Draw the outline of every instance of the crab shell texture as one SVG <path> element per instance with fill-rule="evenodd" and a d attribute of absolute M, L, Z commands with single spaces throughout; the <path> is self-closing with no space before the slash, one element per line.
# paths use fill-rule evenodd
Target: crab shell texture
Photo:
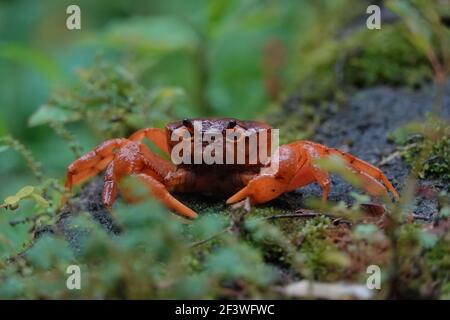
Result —
<path fill-rule="evenodd" d="M 326 202 L 331 185 L 331 176 L 326 170 L 316 165 L 316 160 L 331 157 L 339 157 L 343 164 L 360 178 L 364 190 L 371 195 L 388 197 L 388 190 L 398 200 L 399 195 L 388 179 L 380 169 L 371 164 L 348 153 L 307 140 L 296 141 L 277 147 L 278 152 L 271 153 L 277 143 L 273 139 L 274 130 L 269 125 L 254 121 L 243 121 L 231 118 L 197 118 L 169 123 L 164 130 L 156 128 L 145 128 L 134 133 L 128 139 L 122 138 L 107 140 L 69 165 L 65 185 L 68 190 L 105 170 L 102 202 L 107 208 L 111 208 L 117 196 L 120 180 L 126 176 L 134 176 L 141 180 L 155 197 L 172 210 L 185 217 L 194 218 L 198 214 L 175 198 L 174 193 L 186 193 L 228 195 L 227 204 L 233 204 L 248 197 L 253 205 L 269 202 L 284 193 L 292 191 L 312 183 L 318 183 L 322 190 L 322 199 Z M 171 161 L 156 154 L 142 142 L 145 138 L 153 142 Z M 206 155 L 214 155 L 217 161 L 212 162 L 204 160 Z M 217 149 L 211 148 L 217 140 L 221 141 L 221 147 Z M 178 164 L 174 159 L 177 154 L 184 157 Z M 132 197 L 127 197 L 125 188 L 122 193 L 123 197 L 133 202 Z M 231 164 L 226 160 L 229 153 L 233 156 Z M 239 161 L 238 152 L 244 155 L 244 160 Z M 257 158 L 253 157 L 256 143 L 257 149 Z M 200 161 L 196 162 L 196 158 L 200 157 Z M 230 139 L 229 132 L 233 134 Z"/>
<path fill-rule="evenodd" d="M 190 163 L 182 163 L 178 166 L 191 170 L 200 171 L 223 170 L 227 171 L 246 170 L 256 170 L 265 164 L 272 154 L 272 126 L 258 121 L 244 121 L 232 118 L 195 118 L 193 119 L 185 119 L 167 124 L 165 128 L 166 138 L 168 145 L 169 153 L 176 152 L 175 147 L 181 143 L 186 142 L 190 147 L 186 148 L 189 153 Z M 219 142 L 222 150 L 221 154 L 216 157 L 219 161 L 214 161 L 214 163 L 206 163 L 205 161 L 195 162 L 194 156 L 199 153 L 204 154 L 208 149 L 211 150 L 214 142 Z M 239 152 L 243 152 L 243 157 L 238 159 Z M 221 141 L 216 140 L 218 136 L 222 138 Z M 201 156 L 197 158 L 204 160 Z M 249 156 L 253 153 L 253 157 Z M 180 156 L 183 156 L 182 151 Z"/>

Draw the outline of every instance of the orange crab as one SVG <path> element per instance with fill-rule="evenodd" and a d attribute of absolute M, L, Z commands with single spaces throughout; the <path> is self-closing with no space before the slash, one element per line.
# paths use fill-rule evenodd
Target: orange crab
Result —
<path fill-rule="evenodd" d="M 144 138 L 148 139 L 167 155 L 171 155 L 180 141 L 188 144 L 188 159 L 193 159 L 195 155 L 202 155 L 209 145 L 202 142 L 196 150 L 193 135 L 194 129 L 200 127 L 202 136 L 212 132 L 218 133 L 230 142 L 225 132 L 235 133 L 231 143 L 234 152 L 239 145 L 238 141 L 250 133 L 258 135 L 261 130 L 272 130 L 269 125 L 254 121 L 245 121 L 229 118 L 220 119 L 187 119 L 167 124 L 164 130 L 156 128 L 148 128 L 137 131 L 128 138 L 122 138 L 107 140 L 69 165 L 65 185 L 68 190 L 106 169 L 102 199 L 103 203 L 107 208 L 111 208 L 116 198 L 119 180 L 123 177 L 132 175 L 140 179 L 154 196 L 173 211 L 188 218 L 195 218 L 198 214 L 176 199 L 171 193 L 222 193 L 230 196 L 225 203 L 232 204 L 249 197 L 252 204 L 265 203 L 283 194 L 314 182 L 319 183 L 323 193 L 323 200 L 327 199 L 330 186 L 330 174 L 314 165 L 315 159 L 336 155 L 342 157 L 349 168 L 364 180 L 364 188 L 369 194 L 378 196 L 390 192 L 398 199 L 398 193 L 380 169 L 350 154 L 309 141 L 296 141 L 279 147 L 275 156 L 271 151 L 271 139 L 267 145 L 267 149 L 260 153 L 268 152 L 268 158 L 264 161 L 259 156 L 256 162 L 249 161 L 248 146 L 244 151 L 244 162 L 231 164 L 220 161 L 212 164 L 200 163 L 181 163 L 175 164 L 154 153 L 143 142 Z M 230 148 L 227 143 L 219 157 L 225 157 Z M 277 170 L 268 170 L 275 162 Z"/>

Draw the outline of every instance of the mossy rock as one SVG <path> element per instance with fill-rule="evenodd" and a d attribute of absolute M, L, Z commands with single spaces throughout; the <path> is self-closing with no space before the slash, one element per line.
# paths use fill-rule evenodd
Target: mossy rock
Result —
<path fill-rule="evenodd" d="M 408 38 L 408 31 L 405 26 L 399 23 L 384 25 L 381 30 L 367 30 L 364 25 L 344 38 L 336 37 L 323 39 L 326 47 L 322 50 L 312 50 L 305 53 L 302 64 L 301 77 L 299 81 L 299 90 L 302 102 L 312 104 L 319 104 L 325 100 L 342 100 L 345 92 L 352 88 L 364 88 L 379 85 L 402 86 L 417 87 L 424 83 L 428 82 L 432 79 L 433 74 L 430 64 L 425 55 L 412 44 Z"/>
<path fill-rule="evenodd" d="M 420 178 L 439 178 L 448 182 L 450 181 L 450 136 L 443 136 L 429 146 L 427 146 L 427 142 L 423 142 L 418 143 L 412 148 L 405 153 L 404 158 L 407 163 L 413 166 Z M 417 162 L 418 157 L 426 147 L 427 149 L 424 161 Z"/>
<path fill-rule="evenodd" d="M 439 179 L 445 182 L 450 182 L 450 131 L 448 126 L 448 122 L 438 120 L 434 118 L 429 118 L 426 123 L 428 123 L 428 128 L 432 128 L 432 131 L 423 131 L 423 123 L 415 122 L 410 122 L 403 126 L 396 129 L 391 135 L 391 139 L 400 146 L 404 147 L 402 155 L 403 159 L 411 166 L 413 171 L 422 179 L 426 178 L 435 179 Z"/>
<path fill-rule="evenodd" d="M 402 85 L 411 86 L 418 86 L 424 82 L 432 79 L 432 70 L 429 62 L 426 57 L 413 46 L 407 37 L 407 29 L 402 25 L 397 24 L 393 25 L 383 26 L 382 30 L 362 30 L 351 39 L 352 44 L 351 46 L 356 54 L 349 59 L 344 70 L 344 78 L 346 83 L 360 87 L 365 87 L 382 84 L 398 86 Z"/>

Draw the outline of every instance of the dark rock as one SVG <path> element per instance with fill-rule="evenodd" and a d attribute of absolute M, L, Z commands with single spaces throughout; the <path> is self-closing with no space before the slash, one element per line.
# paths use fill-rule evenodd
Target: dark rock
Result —
<path fill-rule="evenodd" d="M 101 199 L 101 194 L 103 187 L 103 179 L 97 178 L 85 186 L 77 197 L 69 201 L 64 205 L 59 214 L 59 218 L 56 224 L 57 230 L 63 234 L 71 246 L 76 250 L 78 249 L 82 238 L 86 235 L 86 231 L 79 228 L 74 228 L 70 226 L 71 219 L 82 212 L 87 212 L 92 216 L 93 220 L 97 222 L 108 232 L 112 234 L 118 234 L 120 231 L 111 214 L 103 205 Z"/>
<path fill-rule="evenodd" d="M 414 120 L 423 120 L 428 112 L 432 110 L 434 99 L 434 87 L 430 85 L 423 88 L 419 91 L 413 91 L 407 88 L 397 89 L 386 87 L 378 87 L 360 91 L 350 98 L 347 105 L 342 108 L 336 114 L 326 113 L 323 121 L 317 130 L 312 140 L 331 147 L 339 148 L 373 164 L 377 164 L 382 158 L 387 156 L 395 150 L 396 146 L 387 136 L 400 126 Z M 399 157 L 380 167 L 397 189 L 401 190 L 410 170 L 409 166 Z M 333 181 L 329 200 L 336 201 L 343 200 L 349 203 L 353 200 L 348 194 L 354 189 L 338 177 L 333 177 Z M 415 216 L 422 219 L 429 219 L 438 211 L 436 199 L 425 199 L 419 196 L 416 200 Z M 445 90 L 443 107 L 440 116 L 450 120 L 450 83 Z M 303 196 L 320 195 L 320 188 L 314 185 L 303 188 L 299 191 Z M 440 181 L 419 180 L 419 187 L 425 185 L 432 185 L 438 190 L 444 188 L 444 184 Z"/>

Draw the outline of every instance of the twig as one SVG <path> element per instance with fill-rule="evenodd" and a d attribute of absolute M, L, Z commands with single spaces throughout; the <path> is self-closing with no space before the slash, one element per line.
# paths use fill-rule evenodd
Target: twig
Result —
<path fill-rule="evenodd" d="M 190 248 L 193 248 L 201 245 L 210 241 L 219 236 L 223 234 L 229 230 L 229 228 L 225 228 L 219 232 L 205 239 L 195 242 L 190 245 Z"/>
<path fill-rule="evenodd" d="M 229 229 L 232 232 L 240 235 L 245 228 L 244 226 L 246 217 L 250 212 L 251 210 L 250 198 L 246 197 L 245 199 L 235 204 L 231 207 L 231 216 L 230 214 L 231 219 Z"/>
<path fill-rule="evenodd" d="M 12 226 L 15 226 L 19 224 L 23 224 L 25 223 L 32 222 L 33 224 L 33 229 L 38 219 L 45 216 L 49 216 L 49 214 L 45 213 L 41 213 L 39 214 L 21 219 L 11 221 L 8 223 Z"/>
<path fill-rule="evenodd" d="M 401 148 L 401 150 L 397 150 L 381 160 L 377 164 L 377 166 L 382 166 L 390 162 L 395 159 L 400 157 L 403 155 L 410 149 L 417 146 L 417 143 L 414 143 L 410 144 Z"/>
<path fill-rule="evenodd" d="M 303 218 L 316 217 L 321 215 L 323 214 L 316 213 L 310 212 L 312 213 L 296 213 L 282 214 L 274 215 L 267 217 L 263 218 L 266 220 L 271 220 L 287 218 Z"/>
<path fill-rule="evenodd" d="M 33 222 L 38 218 L 34 216 L 30 217 L 25 217 L 27 218 L 11 221 L 8 223 L 12 226 L 15 226 L 19 224 L 23 224 L 29 222 Z"/>
<path fill-rule="evenodd" d="M 299 209 L 293 213 L 274 215 L 267 217 L 264 218 L 264 220 L 271 220 L 289 218 L 311 218 L 319 216 L 324 216 L 329 218 L 332 219 L 333 224 L 345 223 L 346 224 L 350 226 L 351 226 L 351 222 L 342 218 L 337 218 L 331 215 L 327 214 L 314 212 L 312 211 L 307 211 L 303 209 Z"/>

